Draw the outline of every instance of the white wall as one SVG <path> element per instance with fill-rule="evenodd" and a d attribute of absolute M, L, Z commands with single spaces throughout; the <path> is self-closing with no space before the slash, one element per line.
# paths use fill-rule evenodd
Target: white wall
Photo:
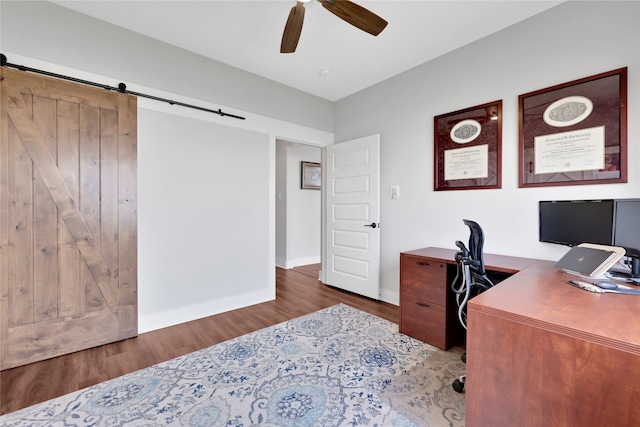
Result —
<path fill-rule="evenodd" d="M 286 269 L 287 251 L 287 177 L 288 173 L 287 168 L 287 163 L 288 141 L 276 140 L 276 233 L 276 265 Z"/>
<path fill-rule="evenodd" d="M 138 253 L 139 331 L 143 332 L 254 304 L 275 298 L 275 142 L 278 137 L 323 146 L 333 143 L 331 103 L 290 88 L 45 2 L 13 2 L 3 0 L 0 4 L 0 51 L 6 55 L 9 62 L 113 86 L 122 81 L 132 90 L 243 116 L 247 120 L 239 120 L 141 98 L 138 99 L 138 231 Z"/>
<path fill-rule="evenodd" d="M 485 230 L 485 252 L 557 260 L 567 251 L 566 247 L 538 242 L 537 202 L 542 199 L 607 198 L 640 197 L 639 139 L 640 91 L 640 2 L 584 2 L 570 1 L 474 43 L 337 102 L 335 106 L 335 133 L 337 142 L 377 133 L 381 134 L 381 258 L 382 299 L 397 303 L 399 282 L 399 252 L 427 246 L 455 248 L 454 240 L 468 240 L 469 230 L 462 222 L 463 217 L 476 220 Z M 518 95 L 622 67 L 628 67 L 628 184 L 585 185 L 518 189 Z M 502 189 L 434 192 L 433 117 L 499 99 L 503 99 Z M 400 185 L 400 199 L 392 200 L 389 196 L 390 185 Z"/>
<path fill-rule="evenodd" d="M 269 215 L 264 214 L 268 208 L 270 194 L 269 135 L 141 108 L 138 112 L 139 135 L 138 139 L 139 243 L 139 322 L 141 330 L 153 329 L 157 326 L 178 323 L 185 320 L 202 317 L 253 302 L 259 302 L 274 299 L 274 287 L 265 279 L 270 277 L 272 268 L 266 249 L 269 244 Z"/>
<path fill-rule="evenodd" d="M 277 147 L 276 208 L 276 265 L 285 268 L 291 268 L 302 265 L 321 263 L 321 194 L 320 190 L 301 189 L 300 175 L 301 171 L 301 161 L 321 163 L 321 147 L 278 140 Z"/>

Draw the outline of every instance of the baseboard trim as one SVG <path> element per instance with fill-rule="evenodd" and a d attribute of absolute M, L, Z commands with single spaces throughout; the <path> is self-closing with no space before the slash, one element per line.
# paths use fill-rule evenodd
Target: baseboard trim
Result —
<path fill-rule="evenodd" d="M 312 256 L 314 257 L 309 257 L 293 259 L 288 260 L 280 259 L 276 259 L 276 266 L 281 267 L 279 268 L 289 269 L 300 266 L 313 264 L 317 264 L 321 263 L 321 256 Z"/>
<path fill-rule="evenodd" d="M 203 302 L 186 307 L 182 307 L 176 310 L 172 310 L 140 316 L 138 320 L 138 333 L 143 333 L 191 321 L 210 316 L 264 302 L 270 301 L 275 299 L 275 290 L 269 289 L 270 290 L 260 291 L 242 294 L 227 298 L 216 299 Z"/>

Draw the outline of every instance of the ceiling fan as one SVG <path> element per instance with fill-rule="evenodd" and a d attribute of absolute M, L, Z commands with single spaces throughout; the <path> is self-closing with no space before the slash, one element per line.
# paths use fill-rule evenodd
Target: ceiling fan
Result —
<path fill-rule="evenodd" d="M 372 35 L 376 36 L 387 26 L 387 21 L 370 11 L 348 0 L 318 0 L 325 9 L 352 25 Z M 304 19 L 305 10 L 304 3 L 309 0 L 297 1 L 297 4 L 291 10 L 285 26 L 282 39 L 280 53 L 290 53 L 295 52 L 300 36 Z"/>

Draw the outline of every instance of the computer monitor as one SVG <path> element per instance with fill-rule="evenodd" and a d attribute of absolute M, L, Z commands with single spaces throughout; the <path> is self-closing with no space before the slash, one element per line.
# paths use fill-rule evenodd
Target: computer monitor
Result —
<path fill-rule="evenodd" d="M 539 241 L 572 246 L 576 246 L 582 243 L 589 243 L 605 245 L 612 245 L 614 199 L 602 199 L 600 200 L 579 200 L 539 201 Z"/>
<path fill-rule="evenodd" d="M 626 252 L 626 256 L 630 257 L 631 271 L 632 278 L 640 278 L 640 199 L 616 199 L 614 206 L 614 222 L 613 245 L 624 248 Z"/>

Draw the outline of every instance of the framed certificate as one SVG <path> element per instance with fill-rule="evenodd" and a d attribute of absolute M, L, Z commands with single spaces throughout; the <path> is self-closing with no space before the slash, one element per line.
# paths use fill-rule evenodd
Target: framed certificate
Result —
<path fill-rule="evenodd" d="M 447 190 L 455 190 L 501 188 L 501 174 L 502 100 L 489 103 L 434 117 L 434 190 L 438 191 Z"/>
<path fill-rule="evenodd" d="M 614 183 L 627 182 L 627 69 L 623 68 L 525 94 L 519 96 L 519 187 Z"/>

